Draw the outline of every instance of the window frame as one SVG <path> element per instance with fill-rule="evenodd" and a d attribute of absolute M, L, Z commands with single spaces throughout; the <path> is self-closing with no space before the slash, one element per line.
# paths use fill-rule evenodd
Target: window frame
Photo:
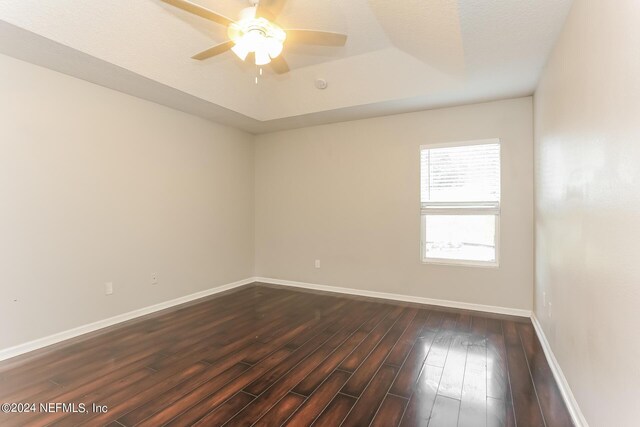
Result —
<path fill-rule="evenodd" d="M 420 235 L 420 257 L 421 263 L 438 265 L 495 268 L 500 267 L 500 224 L 502 197 L 502 144 L 500 138 L 491 138 L 489 139 L 429 144 L 424 144 L 419 146 L 420 178 L 420 216 L 421 220 Z M 496 202 L 422 202 L 422 150 L 455 147 L 461 147 L 477 145 L 487 145 L 489 144 L 498 144 L 500 148 L 499 152 L 500 182 L 500 200 Z M 432 216 L 439 215 L 493 215 L 495 219 L 495 261 L 485 261 L 439 258 L 430 258 L 426 256 L 426 219 L 428 215 Z"/>

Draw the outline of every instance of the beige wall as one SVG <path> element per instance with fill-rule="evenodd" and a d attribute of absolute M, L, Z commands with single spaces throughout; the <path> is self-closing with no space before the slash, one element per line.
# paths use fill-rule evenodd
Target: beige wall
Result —
<path fill-rule="evenodd" d="M 252 276 L 253 264 L 253 136 L 1 55 L 0 60 L 0 349 L 150 305 Z M 105 297 L 104 285 L 108 281 L 114 282 L 115 294 Z M 159 274 L 159 285 L 150 286 L 152 272 Z"/>
<path fill-rule="evenodd" d="M 532 98 L 517 99 L 321 126 L 262 135 L 256 140 L 256 275 L 265 277 L 520 309 L 531 309 L 533 280 L 533 161 Z M 502 190 L 502 236 L 501 265 L 498 269 L 425 265 L 420 262 L 419 167 L 419 148 L 421 144 L 496 138 L 501 138 L 503 161 Z M 321 259 L 321 269 L 314 269 L 314 259 Z"/>
<path fill-rule="evenodd" d="M 636 0 L 576 0 L 535 96 L 536 166 L 536 266 L 535 311 L 586 419 L 591 426 L 638 426 L 640 392 L 640 336 L 638 332 L 638 309 L 640 305 L 640 123 L 640 3 Z M 544 304 L 543 292 L 551 304 L 551 314 Z"/>

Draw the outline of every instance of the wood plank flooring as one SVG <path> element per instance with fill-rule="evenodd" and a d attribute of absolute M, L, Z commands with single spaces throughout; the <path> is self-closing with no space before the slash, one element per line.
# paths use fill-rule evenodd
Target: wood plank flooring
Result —
<path fill-rule="evenodd" d="M 36 403 L 36 412 L 0 414 L 1 426 L 191 426 L 460 426 L 572 426 L 571 420 L 529 320 L 462 311 L 287 289 L 257 283 L 225 294 L 129 323 L 98 334 L 0 363 L 0 403 Z M 50 412 L 43 412 L 40 403 L 76 404 Z M 107 408 L 106 412 L 94 411 L 93 403 Z"/>

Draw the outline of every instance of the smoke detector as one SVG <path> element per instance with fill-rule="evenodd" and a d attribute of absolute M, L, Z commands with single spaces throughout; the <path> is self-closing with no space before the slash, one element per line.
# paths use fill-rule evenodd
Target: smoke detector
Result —
<path fill-rule="evenodd" d="M 317 79 L 315 82 L 315 87 L 320 90 L 323 90 L 327 88 L 328 87 L 328 83 L 326 80 L 322 79 Z"/>

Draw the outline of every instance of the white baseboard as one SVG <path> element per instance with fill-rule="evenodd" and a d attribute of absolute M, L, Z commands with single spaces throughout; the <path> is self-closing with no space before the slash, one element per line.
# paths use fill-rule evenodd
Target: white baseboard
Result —
<path fill-rule="evenodd" d="M 534 328 L 541 344 L 546 357 L 560 391 L 570 413 L 572 419 L 576 427 L 588 427 L 588 424 L 577 402 L 558 362 L 550 346 L 542 327 L 534 313 L 532 313 L 531 318 Z"/>
<path fill-rule="evenodd" d="M 256 281 L 252 278 L 242 280 L 227 284 L 150 306 L 132 311 L 109 318 L 81 326 L 8 348 L 0 350 L 0 361 L 4 360 L 67 340 L 73 338 L 130 320 L 172 307 L 225 291 L 249 284 Z"/>
<path fill-rule="evenodd" d="M 285 280 L 259 277 L 252 278 L 257 282 L 308 289 L 345 294 L 399 301 L 446 307 L 509 315 L 524 317 L 531 317 L 531 311 L 527 310 L 460 302 L 427 298 L 414 296 L 372 291 L 315 284 Z"/>

